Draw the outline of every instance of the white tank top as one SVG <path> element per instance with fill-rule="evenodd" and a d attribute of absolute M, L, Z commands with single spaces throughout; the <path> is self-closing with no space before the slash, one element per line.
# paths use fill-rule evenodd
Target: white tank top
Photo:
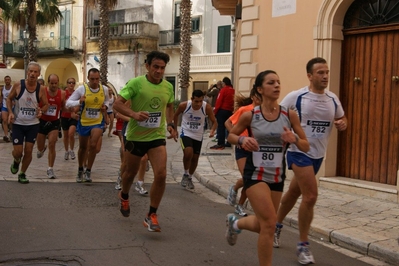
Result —
<path fill-rule="evenodd" d="M 2 94 L 3 98 L 3 107 L 5 107 L 6 109 L 7 105 L 6 101 L 9 94 L 12 88 L 12 87 L 11 85 L 10 89 L 7 90 L 5 86 L 3 86 Z"/>
<path fill-rule="evenodd" d="M 205 124 L 206 112 L 205 113 L 207 103 L 204 100 L 200 109 L 194 111 L 192 107 L 192 102 L 190 99 L 187 103 L 187 106 L 182 115 L 181 132 L 180 137 L 185 136 L 198 141 L 202 141 L 203 137 L 204 129 Z"/>
<path fill-rule="evenodd" d="M 34 92 L 29 92 L 26 88 L 25 84 L 25 80 L 21 80 L 21 90 L 19 94 L 16 98 L 14 111 L 15 119 L 14 124 L 23 125 L 34 125 L 39 123 L 39 119 L 37 117 L 36 109 L 39 105 L 38 101 L 39 101 L 40 84 L 38 84 Z"/>

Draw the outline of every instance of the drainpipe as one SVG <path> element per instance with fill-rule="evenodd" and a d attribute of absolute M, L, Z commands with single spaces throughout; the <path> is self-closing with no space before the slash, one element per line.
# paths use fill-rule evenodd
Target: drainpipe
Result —
<path fill-rule="evenodd" d="M 235 35 L 236 31 L 235 26 L 235 18 L 236 17 L 232 16 L 232 30 L 231 28 L 232 36 L 232 54 L 231 71 L 231 79 L 233 83 L 234 89 L 236 83 L 234 79 L 235 75 L 234 76 L 234 71 L 235 53 L 236 48 L 235 45 L 235 41 L 236 37 Z"/>
<path fill-rule="evenodd" d="M 87 46 L 86 44 L 87 40 L 86 41 L 87 33 L 87 5 L 86 1 L 83 1 L 83 23 L 82 40 L 83 44 L 82 44 L 83 64 L 82 68 L 83 72 L 83 82 L 85 81 L 85 77 L 87 70 L 87 50 L 86 52 Z"/>

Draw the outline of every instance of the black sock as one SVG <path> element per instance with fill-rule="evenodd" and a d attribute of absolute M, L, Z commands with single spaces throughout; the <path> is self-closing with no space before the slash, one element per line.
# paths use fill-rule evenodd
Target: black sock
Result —
<path fill-rule="evenodd" d="M 156 213 L 157 210 L 158 209 L 151 206 L 150 207 L 150 208 L 148 216 L 149 216 L 153 213 Z"/>
<path fill-rule="evenodd" d="M 86 172 L 91 172 L 91 169 L 86 169 Z"/>
<path fill-rule="evenodd" d="M 125 194 L 122 192 L 121 191 L 121 196 L 123 200 L 128 200 L 129 198 L 129 194 Z"/>
<path fill-rule="evenodd" d="M 78 167 L 78 171 L 81 172 L 83 172 L 83 167 Z"/>

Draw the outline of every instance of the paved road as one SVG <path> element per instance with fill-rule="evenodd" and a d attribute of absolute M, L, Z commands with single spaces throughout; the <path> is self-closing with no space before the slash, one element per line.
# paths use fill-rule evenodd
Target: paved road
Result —
<path fill-rule="evenodd" d="M 2 182 L 0 188 L 0 234 L 1 238 L 0 249 L 0 265 L 44 265 L 51 262 L 55 265 L 181 265 L 257 265 L 256 245 L 257 235 L 246 231 L 239 235 L 238 244 L 233 247 L 229 246 L 224 238 L 225 226 L 224 222 L 225 216 L 231 209 L 227 204 L 213 201 L 204 196 L 203 188 L 196 193 L 189 192 L 177 184 L 168 184 L 163 202 L 159 212 L 159 219 L 162 229 L 162 233 L 150 233 L 141 224 L 148 207 L 148 198 L 134 193 L 131 198 L 132 211 L 130 218 L 125 218 L 119 213 L 116 193 L 110 183 L 97 183 L 86 185 L 71 183 L 51 183 L 37 182 L 24 186 L 14 182 Z M 335 251 L 328 247 L 314 243 L 314 251 L 319 265 L 369 265 Z M 282 240 L 284 244 L 282 248 L 275 250 L 274 265 L 297 265 L 294 244 L 291 239 L 297 239 L 296 232 L 292 230 L 286 230 Z"/>

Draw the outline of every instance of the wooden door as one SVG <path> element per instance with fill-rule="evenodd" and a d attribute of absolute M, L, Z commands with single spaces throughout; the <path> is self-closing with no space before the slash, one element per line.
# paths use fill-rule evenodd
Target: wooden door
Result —
<path fill-rule="evenodd" d="M 344 32 L 345 36 L 342 49 L 342 57 L 340 97 L 348 120 L 348 130 L 339 133 L 337 163 L 337 175 L 391 185 L 396 185 L 397 177 L 399 151 L 399 79 L 399 56 L 399 25 L 379 26 L 365 29 L 349 30 Z"/>

